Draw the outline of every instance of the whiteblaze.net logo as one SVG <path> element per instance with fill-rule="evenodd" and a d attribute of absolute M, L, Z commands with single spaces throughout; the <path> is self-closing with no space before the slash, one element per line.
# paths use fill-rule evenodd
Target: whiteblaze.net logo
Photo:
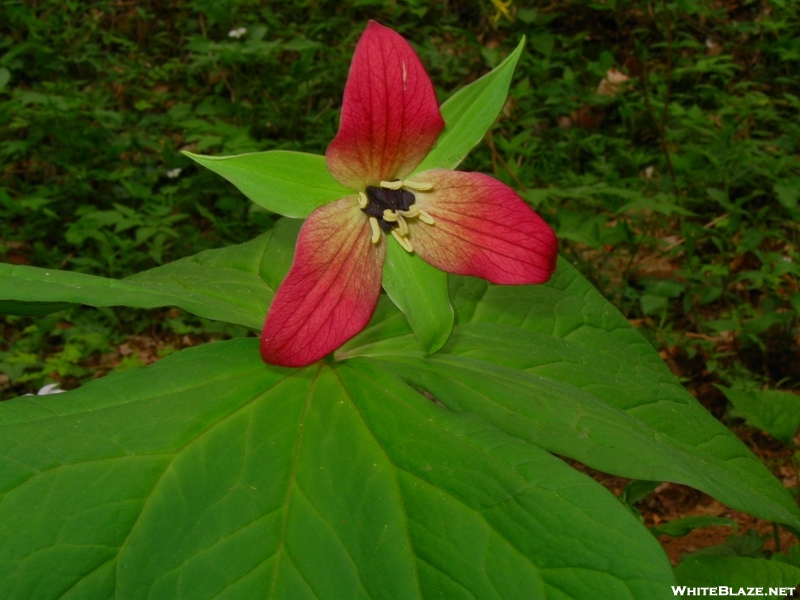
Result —
<path fill-rule="evenodd" d="M 796 597 L 796 589 L 788 587 L 730 587 L 726 586 L 706 587 L 672 586 L 672 591 L 675 596 L 751 596 L 757 597 L 762 596 L 783 597 Z"/>

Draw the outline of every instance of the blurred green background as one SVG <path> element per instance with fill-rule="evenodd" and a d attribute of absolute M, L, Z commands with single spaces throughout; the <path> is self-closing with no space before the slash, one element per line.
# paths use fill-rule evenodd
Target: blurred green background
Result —
<path fill-rule="evenodd" d="M 640 329 L 696 395 L 716 413 L 725 405 L 715 382 L 742 388 L 797 389 L 800 385 L 798 255 L 797 249 L 800 188 L 800 3 L 788 0 L 653 1 L 321 0 L 21 1 L 0 0 L 0 262 L 79 271 L 118 278 L 203 250 L 245 241 L 272 226 L 274 216 L 255 206 L 221 178 L 192 164 L 180 150 L 222 155 L 278 148 L 323 153 L 336 131 L 343 87 L 355 42 L 370 17 L 398 30 L 414 45 L 434 81 L 440 101 L 493 68 L 526 34 L 529 43 L 517 70 L 508 101 L 494 128 L 461 168 L 489 173 L 513 186 L 557 231 L 563 252 Z M 217 338 L 246 335 L 246 330 L 204 321 L 176 310 L 76 309 L 42 318 L 0 317 L 0 398 L 9 398 L 55 381 L 67 389 L 109 371 L 145 364 L 182 347 Z"/>

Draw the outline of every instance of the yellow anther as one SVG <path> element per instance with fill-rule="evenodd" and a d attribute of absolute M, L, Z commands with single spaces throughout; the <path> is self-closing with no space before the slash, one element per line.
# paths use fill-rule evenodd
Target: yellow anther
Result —
<path fill-rule="evenodd" d="M 419 210 L 419 219 L 423 222 L 429 225 L 431 225 L 435 224 L 435 222 L 433 218 L 430 214 L 425 211 L 421 209 L 417 209 Z"/>
<path fill-rule="evenodd" d="M 388 189 L 397 190 L 403 187 L 404 182 L 401 180 L 394 181 L 380 181 L 380 187 Z"/>
<path fill-rule="evenodd" d="M 399 234 L 404 237 L 408 235 L 408 227 L 406 222 L 403 216 L 398 215 L 398 224 Z"/>
<path fill-rule="evenodd" d="M 369 202 L 368 198 L 364 192 L 359 192 L 359 207 L 364 210 L 367 206 Z"/>
<path fill-rule="evenodd" d="M 398 211 L 398 213 L 404 217 L 409 218 L 413 218 L 418 216 L 420 212 L 418 206 L 414 204 L 410 206 L 409 210 L 405 211 Z"/>
<path fill-rule="evenodd" d="M 383 219 L 388 222 L 394 222 L 398 221 L 398 213 L 394 212 L 389 209 L 385 209 L 383 213 Z"/>
<path fill-rule="evenodd" d="M 413 251 L 413 247 L 410 242 L 407 238 L 400 235 L 396 229 L 393 229 L 391 232 L 393 236 L 397 241 L 407 252 L 412 253 Z"/>
<path fill-rule="evenodd" d="M 371 240 L 373 244 L 377 244 L 381 238 L 381 232 L 377 218 L 373 217 L 370 217 L 369 220 L 372 231 L 372 235 Z"/>
<path fill-rule="evenodd" d="M 402 183 L 402 186 L 415 191 L 429 191 L 433 188 L 433 184 L 428 182 L 416 182 L 408 180 L 404 180 Z"/>

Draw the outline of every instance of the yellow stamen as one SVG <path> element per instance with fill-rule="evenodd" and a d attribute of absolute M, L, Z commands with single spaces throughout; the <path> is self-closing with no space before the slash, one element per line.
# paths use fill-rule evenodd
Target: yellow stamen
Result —
<path fill-rule="evenodd" d="M 402 186 L 415 191 L 428 191 L 433 188 L 433 184 L 428 182 L 416 182 L 408 180 L 402 181 Z"/>
<path fill-rule="evenodd" d="M 371 240 L 373 244 L 377 244 L 381 238 L 381 232 L 377 218 L 373 217 L 370 217 L 369 220 L 372 231 L 372 235 Z"/>
<path fill-rule="evenodd" d="M 393 236 L 397 241 L 407 252 L 412 253 L 413 251 L 413 247 L 410 242 L 407 238 L 400 235 L 396 229 L 393 229 L 391 232 Z"/>
<path fill-rule="evenodd" d="M 429 225 L 431 225 L 435 224 L 435 222 L 433 218 L 430 214 L 425 211 L 421 209 L 417 209 L 419 210 L 419 219 L 423 222 Z"/>
<path fill-rule="evenodd" d="M 359 192 L 359 206 L 362 210 L 366 208 L 369 202 L 368 198 L 364 192 Z"/>
<path fill-rule="evenodd" d="M 383 213 L 383 219 L 388 222 L 394 222 L 398 221 L 398 213 L 394 212 L 389 209 L 385 209 Z"/>
<path fill-rule="evenodd" d="M 404 237 L 408 235 L 408 227 L 406 222 L 403 216 L 399 215 L 398 216 L 398 221 L 399 231 L 400 235 Z"/>
<path fill-rule="evenodd" d="M 398 213 L 404 217 L 409 218 L 413 218 L 419 216 L 419 207 L 415 204 L 410 206 L 409 210 L 405 211 L 398 211 Z"/>
<path fill-rule="evenodd" d="M 380 181 L 380 187 L 388 189 L 397 190 L 403 187 L 404 182 L 401 180 L 394 181 Z"/>

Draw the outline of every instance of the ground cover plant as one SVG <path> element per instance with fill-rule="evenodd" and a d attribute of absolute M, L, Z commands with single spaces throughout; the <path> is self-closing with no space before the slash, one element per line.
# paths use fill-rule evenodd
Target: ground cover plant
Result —
<path fill-rule="evenodd" d="M 393 4 L 343 8 L 288 6 L 282 9 L 194 2 L 157 10 L 141 5 L 8 6 L 0 74 L 4 135 L 2 307 L 8 316 L 0 361 L 6 398 L 56 379 L 71 388 L 101 369 L 128 370 L 57 398 L 6 403 L 4 521 L 28 530 L 3 541 L 5 585 L 21 597 L 99 594 L 238 597 L 258 590 L 280 596 L 430 595 L 492 597 L 543 596 L 666 597 L 675 578 L 685 584 L 797 584 L 794 553 L 764 560 L 764 537 L 737 531 L 724 545 L 681 561 L 674 573 L 636 509 L 662 481 L 685 483 L 745 512 L 796 530 L 797 508 L 777 480 L 671 378 L 642 332 L 713 410 L 725 393 L 740 417 L 791 445 L 798 418 L 790 392 L 758 393 L 763 386 L 790 391 L 796 383 L 796 309 L 797 113 L 793 6 L 566 3 L 560 6 Z M 353 45 L 369 16 L 394 25 L 412 41 L 433 77 L 448 125 L 432 166 L 447 167 L 489 133 L 459 169 L 489 172 L 514 187 L 557 229 L 564 255 L 553 279 L 542 287 L 507 288 L 427 271 L 400 250 L 387 262 L 386 291 L 369 326 L 320 366 L 301 372 L 263 367 L 251 331 L 260 331 L 270 298 L 289 269 L 300 222 L 280 218 L 257 176 L 225 173 L 255 204 L 180 154 L 222 155 L 273 149 L 322 152 L 336 132 L 341 91 Z M 615 500 L 599 486 L 547 452 L 635 481 Z M 723 521 L 691 520 L 662 524 L 652 533 L 675 536 Z M 132 369 L 181 347 L 218 337 L 235 339 L 179 353 L 144 371 Z M 303 180 L 278 191 L 294 198 L 315 172 L 309 165 Z M 77 309 L 73 303 L 181 310 Z M 628 322 L 577 272 L 587 274 L 628 317 Z M 453 96 L 453 92 L 495 66 L 491 76 Z M 143 339 L 156 340 L 148 353 L 129 350 Z M 445 136 L 470 122 L 472 137 Z M 117 284 L 88 274 L 117 278 L 151 268 Z"/>

